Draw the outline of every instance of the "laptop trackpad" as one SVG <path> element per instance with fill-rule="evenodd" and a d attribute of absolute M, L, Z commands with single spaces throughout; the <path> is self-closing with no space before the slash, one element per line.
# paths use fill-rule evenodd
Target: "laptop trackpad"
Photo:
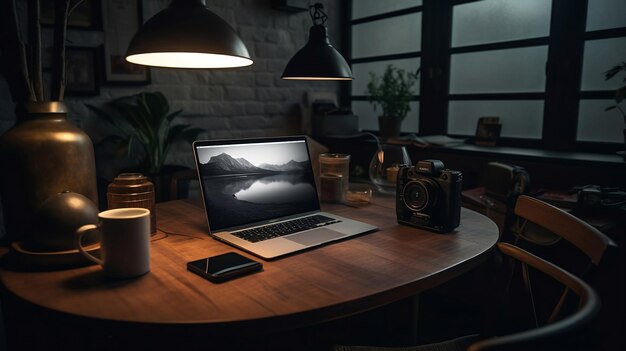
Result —
<path fill-rule="evenodd" d="M 314 245 L 333 240 L 345 236 L 345 234 L 330 230 L 326 228 L 320 228 L 314 230 L 292 235 L 283 238 L 303 245 L 308 246 Z"/>

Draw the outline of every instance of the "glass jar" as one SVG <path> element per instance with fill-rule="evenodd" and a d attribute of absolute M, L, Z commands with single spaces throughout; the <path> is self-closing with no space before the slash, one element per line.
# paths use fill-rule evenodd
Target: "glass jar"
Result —
<path fill-rule="evenodd" d="M 380 192 L 388 194 L 395 194 L 396 190 L 396 181 L 400 165 L 411 166 L 411 160 L 405 147 L 400 145 L 386 144 L 382 144 L 374 155 L 370 163 L 369 172 L 369 177 L 372 182 Z"/>
<path fill-rule="evenodd" d="M 139 173 L 121 173 L 115 178 L 113 182 L 108 185 L 107 194 L 108 209 L 136 207 L 150 209 L 151 225 L 151 234 L 156 234 L 156 219 L 155 196 L 154 187 L 153 183 L 149 181 L 147 177 Z"/>
<path fill-rule="evenodd" d="M 322 180 L 320 184 L 322 194 L 327 194 L 327 198 L 332 199 L 330 192 L 337 193 L 336 200 L 331 202 L 339 202 L 344 200 L 344 193 L 349 187 L 349 171 L 350 155 L 338 153 L 324 153 L 319 156 L 320 170 L 320 179 Z M 337 182 L 339 186 L 334 185 Z"/>

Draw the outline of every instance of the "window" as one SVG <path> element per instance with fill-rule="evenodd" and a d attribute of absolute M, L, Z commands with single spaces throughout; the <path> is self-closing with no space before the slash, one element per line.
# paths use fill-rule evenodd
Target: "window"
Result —
<path fill-rule="evenodd" d="M 484 0 L 452 6 L 452 25 L 449 85 L 449 92 L 447 134 L 469 136 L 474 135 L 478 118 L 485 116 L 498 116 L 502 126 L 501 137 L 540 139 L 542 135 L 543 113 L 545 94 L 545 66 L 548 56 L 547 36 L 549 36 L 551 4 L 551 0 Z M 539 93 L 531 97 L 524 93 Z"/>
<path fill-rule="evenodd" d="M 622 80 L 623 75 L 617 76 L 608 81 L 604 79 L 604 72 L 614 66 L 626 61 L 626 36 L 615 29 L 626 27 L 626 1 L 620 0 L 588 0 L 588 7 L 585 34 L 581 86 L 581 96 L 578 114 L 578 119 L 576 139 L 583 142 L 616 143 L 624 142 L 623 130 L 626 117 L 616 110 L 604 111 L 608 106 L 615 105 L 613 91 L 623 85 Z"/>
<path fill-rule="evenodd" d="M 352 111 L 359 117 L 360 128 L 367 130 L 378 130 L 378 116 L 381 111 L 374 111 L 373 107 L 368 101 L 366 88 L 370 78 L 370 72 L 381 75 L 389 64 L 408 71 L 416 71 L 420 66 L 422 18 L 421 0 L 398 0 L 392 1 L 362 0 L 352 2 L 351 27 L 351 64 L 354 77 L 351 88 Z M 410 104 L 411 110 L 403 122 L 401 131 L 417 133 L 419 129 L 419 87 L 416 83 L 414 100 Z"/>
<path fill-rule="evenodd" d="M 500 144 L 555 149 L 612 152 L 623 148 L 624 117 L 617 110 L 605 111 L 606 107 L 614 105 L 614 91 L 623 84 L 621 76 L 605 81 L 604 72 L 626 60 L 626 0 L 412 0 L 394 1 L 352 0 L 349 28 L 351 47 L 350 60 L 355 78 L 352 83 L 350 97 L 354 112 L 360 116 L 361 129 L 377 130 L 377 115 L 368 102 L 365 90 L 370 71 L 380 74 L 389 63 L 405 69 L 421 67 L 422 73 L 410 113 L 403 123 L 402 131 L 459 136 L 474 136 L 478 118 L 484 116 L 498 116 L 503 125 Z"/>

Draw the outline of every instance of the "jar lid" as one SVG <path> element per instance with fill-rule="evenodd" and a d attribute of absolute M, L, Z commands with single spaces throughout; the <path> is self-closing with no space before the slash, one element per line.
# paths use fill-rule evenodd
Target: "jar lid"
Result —
<path fill-rule="evenodd" d="M 141 181 L 147 180 L 147 177 L 140 173 L 122 173 L 115 177 L 114 182 L 119 183 L 132 183 L 134 184 Z"/>
<path fill-rule="evenodd" d="M 322 161 L 326 163 L 342 163 L 349 162 L 350 158 L 350 154 L 338 153 L 324 153 L 319 156 L 320 161 Z"/>
<path fill-rule="evenodd" d="M 125 194 L 146 192 L 150 192 L 154 191 L 154 186 L 147 177 L 140 173 L 120 173 L 108 186 L 108 194 Z"/>

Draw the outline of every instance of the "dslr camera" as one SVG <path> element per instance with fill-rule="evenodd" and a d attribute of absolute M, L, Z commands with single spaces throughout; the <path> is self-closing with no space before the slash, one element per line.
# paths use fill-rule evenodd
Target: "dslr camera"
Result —
<path fill-rule="evenodd" d="M 398 173 L 396 197 L 396 211 L 398 223 L 408 225 L 441 233 L 446 233 L 457 227 L 460 223 L 461 192 L 462 186 L 462 172 L 446 169 L 442 161 L 438 160 L 423 160 L 418 162 L 416 167 L 401 165 Z"/>

